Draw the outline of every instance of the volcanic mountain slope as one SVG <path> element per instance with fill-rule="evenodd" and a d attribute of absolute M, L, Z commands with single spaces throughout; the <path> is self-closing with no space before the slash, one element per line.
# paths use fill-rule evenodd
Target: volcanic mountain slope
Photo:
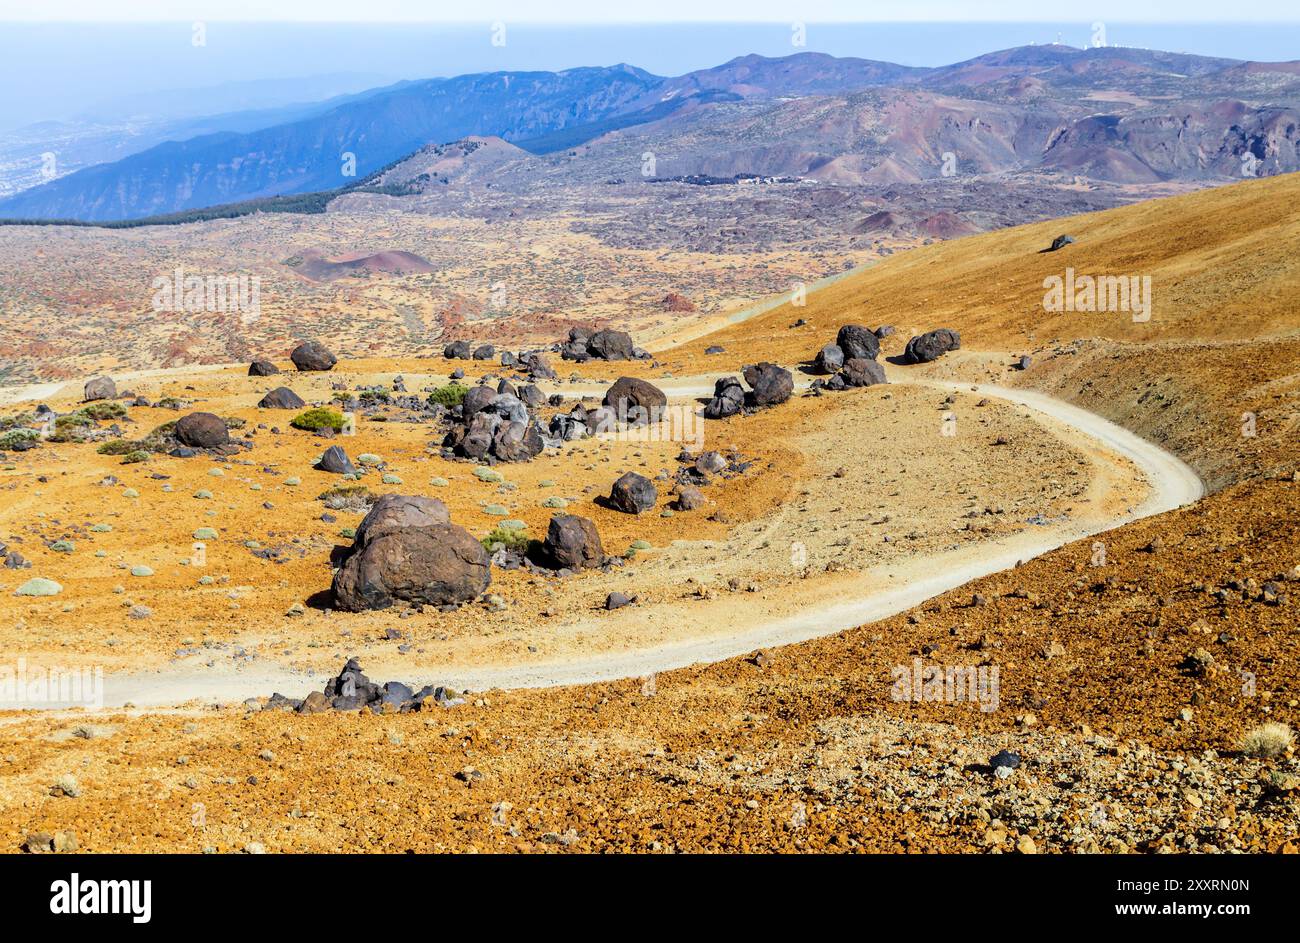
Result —
<path fill-rule="evenodd" d="M 844 322 L 890 323 L 906 334 L 945 325 L 961 331 L 965 352 L 937 363 L 936 372 L 962 376 L 961 361 L 970 375 L 1041 388 L 1112 419 L 1175 451 L 1193 464 L 1213 487 L 1248 475 L 1283 471 L 1294 458 L 1295 437 L 1300 429 L 1300 324 L 1289 300 L 1298 274 L 1292 245 L 1300 222 L 1300 175 L 1292 174 L 1082 216 L 1065 218 L 901 253 L 823 290 L 803 310 L 789 304 L 703 340 L 659 348 L 658 356 L 672 369 L 686 369 L 713 343 L 746 358 L 796 362 L 810 356 Z M 1045 311 L 1051 277 L 1066 278 L 1069 271 L 1081 276 L 1150 279 L 1150 319 L 1130 311 Z M 1042 252 L 1061 233 L 1076 240 L 1057 252 Z M 1033 359 L 1028 371 L 1012 370 L 1012 363 L 1026 353 Z M 1247 412 L 1255 417 L 1254 436 L 1241 435 Z M 717 367 L 739 367 L 737 356 L 723 354 Z M 788 326 L 801 317 L 807 324 L 794 330 Z"/>
<path fill-rule="evenodd" d="M 298 121 L 242 134 L 216 134 L 165 144 L 115 163 L 91 167 L 0 202 L 0 214 L 10 218 L 121 220 L 270 196 L 336 189 L 423 148 L 472 135 L 497 135 L 537 153 L 559 153 L 625 129 L 684 120 L 690 125 L 702 111 L 712 127 L 695 153 L 666 145 L 661 155 L 674 174 L 808 174 L 835 162 L 822 176 L 842 182 L 894 182 L 938 176 L 948 151 L 966 163 L 965 173 L 1007 172 L 1040 166 L 1122 184 L 1168 179 L 1202 180 L 1240 174 L 1239 159 L 1249 152 L 1261 163 L 1251 174 L 1297 170 L 1297 106 L 1300 81 L 1292 62 L 1275 65 L 1128 49 L 1075 49 L 1055 46 L 1014 49 L 931 70 L 807 53 L 776 59 L 751 56 L 668 80 L 625 65 L 550 73 L 491 73 L 400 84 Z M 880 97 L 854 98 L 865 90 L 879 91 Z M 357 178 L 344 177 L 354 162 Z"/>
<path fill-rule="evenodd" d="M 627 369 L 647 375 L 725 370 L 762 358 L 797 365 L 849 323 L 896 323 L 884 353 L 896 354 L 909 333 L 947 325 L 964 331 L 962 349 L 908 373 L 963 383 L 1001 379 L 1067 395 L 1171 447 L 1220 487 L 1197 504 L 1113 531 L 1057 550 L 870 625 L 799 645 L 642 679 L 543 691 L 481 692 L 456 708 L 399 715 L 299 715 L 234 706 L 182 715 L 18 716 L 0 732 L 3 843 L 16 851 L 35 833 L 74 832 L 84 850 L 633 851 L 745 850 L 1066 852 L 1297 851 L 1300 767 L 1292 747 L 1262 756 L 1241 750 L 1243 734 L 1262 723 L 1300 724 L 1300 633 L 1296 632 L 1300 491 L 1294 436 L 1274 424 L 1297 394 L 1296 213 L 1297 179 L 1282 177 L 904 252 L 809 296 L 805 306 L 779 308 Z M 1130 315 L 1042 312 L 1042 280 L 1069 267 L 1091 274 L 1150 273 L 1156 286 L 1151 321 L 1134 323 Z M 917 665 L 998 667 L 997 705 L 898 698 L 897 680 Z M 727 423 L 727 436 L 755 443 L 817 397 Z M 1214 420 L 1256 404 L 1259 434 L 1238 447 Z M 989 760 L 1002 749 L 1017 754 L 1011 775 L 995 775 Z M 867 403 L 905 386 L 838 394 Z M 1077 240 L 1054 254 L 1040 251 L 1062 230 Z M 1035 355 L 1027 370 L 1012 374 L 1006 364 L 1025 351 Z M 844 504 L 871 493 L 871 484 L 842 491 Z M 734 593 L 734 619 L 744 622 L 746 593 Z M 240 594 L 241 608 L 258 606 L 256 593 Z M 75 773 L 76 790 L 50 789 Z M 865 417 L 859 433 L 886 432 Z"/>

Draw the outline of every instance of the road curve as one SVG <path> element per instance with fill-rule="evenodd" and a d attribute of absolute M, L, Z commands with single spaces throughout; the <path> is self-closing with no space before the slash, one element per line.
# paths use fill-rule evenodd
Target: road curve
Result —
<path fill-rule="evenodd" d="M 715 662 L 765 648 L 806 641 L 894 615 L 973 580 L 990 575 L 1074 541 L 1188 504 L 1204 496 L 1204 484 L 1192 469 L 1174 455 L 1102 417 L 1042 393 L 987 385 L 910 378 L 891 369 L 896 381 L 946 390 L 963 390 L 1015 403 L 1072 429 L 1083 438 L 1133 462 L 1147 480 L 1150 492 L 1141 505 L 1101 523 L 1070 522 L 1037 528 L 1011 537 L 981 543 L 936 555 L 925 576 L 881 590 L 868 591 L 784 618 L 768 619 L 731 635 L 551 663 L 461 669 L 454 664 L 422 666 L 417 683 L 438 683 L 469 690 L 532 688 L 586 684 L 650 675 L 696 664 Z M 280 669 L 214 674 L 180 668 L 105 677 L 104 706 L 164 707 L 194 700 L 228 702 L 278 691 L 296 697 L 321 687 L 322 677 Z M 711 393 L 714 377 L 689 377 L 666 381 L 662 386 L 675 399 Z M 746 602 L 737 600 L 736 625 L 745 625 Z M 886 581 L 874 578 L 857 581 L 877 587 Z M 582 389 L 567 388 L 570 395 Z"/>

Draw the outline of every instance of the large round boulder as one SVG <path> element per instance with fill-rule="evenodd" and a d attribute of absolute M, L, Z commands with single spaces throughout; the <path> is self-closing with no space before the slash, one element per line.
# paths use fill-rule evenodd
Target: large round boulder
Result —
<path fill-rule="evenodd" d="M 86 382 L 83 391 L 83 399 L 87 402 L 114 398 L 117 394 L 117 389 L 114 380 L 107 376 L 98 376 Z"/>
<path fill-rule="evenodd" d="M 663 415 L 667 405 L 667 398 L 663 391 L 647 381 L 631 377 L 621 377 L 609 388 L 604 397 L 603 404 L 615 410 L 619 417 L 620 421 L 635 424 L 658 421 Z"/>
<path fill-rule="evenodd" d="M 353 612 L 388 608 L 398 603 L 439 607 L 456 606 L 477 598 L 491 583 L 489 555 L 480 542 L 459 526 L 447 524 L 407 527 L 372 536 L 364 546 L 354 548 L 333 579 L 333 595 L 337 608 Z"/>
<path fill-rule="evenodd" d="M 327 348 L 318 341 L 313 340 L 302 343 L 292 351 L 290 357 L 298 371 L 305 372 L 322 372 L 331 370 L 337 364 L 337 357 Z"/>
<path fill-rule="evenodd" d="M 444 347 L 444 357 L 447 359 L 469 359 L 471 356 L 472 348 L 468 341 L 463 340 L 450 343 Z"/>
<path fill-rule="evenodd" d="M 492 360 L 496 356 L 495 347 L 491 344 L 484 344 L 473 350 L 471 357 L 474 360 Z"/>
<path fill-rule="evenodd" d="M 658 497 L 657 490 L 649 479 L 635 472 L 627 472 L 616 481 L 612 487 L 609 502 L 612 507 L 626 513 L 639 514 L 654 507 Z"/>
<path fill-rule="evenodd" d="M 790 371 L 769 362 L 760 363 L 746 366 L 742 369 L 742 375 L 752 390 L 749 398 L 755 406 L 773 406 L 788 400 L 793 390 L 793 377 Z"/>
<path fill-rule="evenodd" d="M 905 361 L 912 364 L 931 362 L 946 353 L 961 347 L 960 335 L 955 330 L 941 328 L 910 338 L 907 343 L 904 354 Z"/>
<path fill-rule="evenodd" d="M 635 348 L 631 337 L 627 332 L 605 329 L 592 334 L 587 341 L 587 351 L 591 357 L 609 361 L 618 360 L 630 360 L 635 359 Z"/>
<path fill-rule="evenodd" d="M 841 327 L 837 335 L 836 344 L 843 352 L 845 359 L 875 359 L 879 352 L 879 339 L 873 331 L 861 325 L 849 324 Z"/>
<path fill-rule="evenodd" d="M 604 552 L 596 525 L 589 519 L 575 515 L 564 514 L 552 516 L 542 550 L 546 562 L 558 569 L 578 570 L 602 566 L 604 559 Z"/>
<path fill-rule="evenodd" d="M 274 363 L 264 360 L 256 360 L 251 362 L 248 371 L 248 376 L 261 377 L 275 375 L 280 373 L 279 369 Z"/>
<path fill-rule="evenodd" d="M 258 407 L 270 409 L 299 409 L 305 406 L 305 401 L 292 390 L 286 387 L 278 387 L 268 392 L 258 403 Z"/>
<path fill-rule="evenodd" d="M 218 416 L 208 412 L 196 412 L 184 416 L 175 423 L 173 435 L 182 445 L 194 448 L 215 448 L 229 443 L 230 439 L 225 421 Z"/>

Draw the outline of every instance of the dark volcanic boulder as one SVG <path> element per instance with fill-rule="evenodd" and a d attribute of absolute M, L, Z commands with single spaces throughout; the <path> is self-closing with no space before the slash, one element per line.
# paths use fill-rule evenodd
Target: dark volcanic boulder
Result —
<path fill-rule="evenodd" d="M 484 459 L 491 452 L 498 429 L 502 423 L 501 416 L 480 409 L 470 420 L 465 429 L 465 433 L 456 449 L 458 453 L 471 458 Z"/>
<path fill-rule="evenodd" d="M 843 350 L 837 344 L 828 344 L 819 350 L 814 359 L 814 365 L 817 372 L 825 374 L 832 374 L 836 372 L 843 366 L 845 358 Z"/>
<path fill-rule="evenodd" d="M 356 474 L 356 469 L 341 446 L 334 445 L 326 449 L 316 467 L 321 471 L 339 474 Z"/>
<path fill-rule="evenodd" d="M 1075 240 L 1071 236 L 1063 234 L 1055 237 L 1049 247 L 1046 251 L 1051 252 L 1057 251 L 1067 245 L 1073 244 Z"/>
<path fill-rule="evenodd" d="M 883 366 L 876 360 L 861 358 L 854 358 L 845 362 L 844 366 L 839 375 L 846 387 L 863 387 L 887 382 Z"/>
<path fill-rule="evenodd" d="M 613 485 L 609 499 L 610 504 L 616 509 L 627 513 L 638 514 L 653 508 L 657 500 L 658 494 L 652 482 L 647 478 L 635 472 L 628 472 L 619 478 Z"/>
<path fill-rule="evenodd" d="M 579 570 L 600 567 L 604 560 L 603 548 L 595 523 L 588 519 L 577 515 L 563 514 L 552 516 L 542 550 L 546 562 L 557 569 Z"/>
<path fill-rule="evenodd" d="M 498 394 L 484 383 L 470 388 L 465 396 L 462 405 L 462 418 L 467 421 L 471 419 L 473 415 L 487 407 L 495 399 Z"/>
<path fill-rule="evenodd" d="M 117 388 L 112 378 L 107 376 L 98 376 L 84 383 L 83 398 L 86 402 L 114 398 L 117 394 Z"/>
<path fill-rule="evenodd" d="M 351 612 L 388 608 L 399 602 L 437 607 L 454 606 L 476 599 L 490 584 L 489 557 L 482 544 L 462 528 L 454 525 L 430 525 L 402 528 L 371 538 L 364 547 L 355 547 L 333 579 L 333 593 L 336 607 Z"/>
<path fill-rule="evenodd" d="M 960 335 L 955 331 L 944 327 L 930 332 L 910 338 L 905 349 L 904 358 L 907 363 L 915 364 L 931 362 L 947 352 L 960 348 Z"/>
<path fill-rule="evenodd" d="M 492 452 L 499 460 L 507 462 L 525 462 L 540 454 L 544 447 L 544 443 L 540 429 L 536 423 L 529 421 L 502 421 L 498 426 L 493 437 Z"/>
<path fill-rule="evenodd" d="M 337 364 L 337 357 L 320 342 L 312 340 L 301 344 L 292 351 L 290 357 L 296 368 L 301 372 L 316 371 L 329 371 Z"/>
<path fill-rule="evenodd" d="M 614 409 L 621 421 L 636 424 L 647 422 L 656 422 L 663 416 L 667 403 L 667 397 L 660 389 L 645 380 L 629 377 L 620 377 L 609 389 L 604 397 L 604 404 Z"/>
<path fill-rule="evenodd" d="M 488 344 L 484 344 L 474 350 L 472 354 L 472 359 L 477 360 L 491 360 L 496 356 L 494 345 Z"/>
<path fill-rule="evenodd" d="M 226 423 L 219 417 L 209 412 L 197 412 L 184 416 L 175 423 L 173 435 L 183 445 L 195 448 L 214 448 L 226 444 L 230 441 Z"/>
<path fill-rule="evenodd" d="M 546 355 L 540 352 L 522 354 L 519 360 L 519 365 L 534 379 L 556 379 L 557 375 Z"/>
<path fill-rule="evenodd" d="M 461 340 L 446 345 L 444 349 L 444 357 L 447 359 L 469 359 L 471 356 L 471 344 L 467 341 Z"/>
<path fill-rule="evenodd" d="M 739 380 L 734 377 L 723 377 L 716 381 L 713 397 L 703 410 L 704 417 L 708 419 L 719 419 L 738 414 L 743 408 L 745 397 L 744 389 Z"/>
<path fill-rule="evenodd" d="M 630 360 L 635 359 L 635 348 L 629 333 L 606 329 L 597 332 L 591 335 L 587 342 L 587 351 L 591 357 L 609 361 L 616 360 Z"/>
<path fill-rule="evenodd" d="M 265 360 L 256 360 L 251 363 L 248 370 L 248 375 L 260 377 L 279 374 L 280 370 L 275 364 Z"/>
<path fill-rule="evenodd" d="M 861 325 L 848 324 L 841 327 L 837 335 L 836 342 L 843 352 L 845 359 L 859 358 L 864 359 L 875 359 L 879 352 L 879 340 L 874 332 Z"/>
<path fill-rule="evenodd" d="M 293 391 L 286 387 L 279 387 L 268 392 L 258 403 L 259 408 L 278 409 L 301 409 L 306 403 Z"/>
<path fill-rule="evenodd" d="M 761 362 L 743 367 L 742 375 L 752 389 L 748 399 L 754 406 L 771 406 L 787 401 L 793 390 L 793 377 L 790 371 L 768 362 Z"/>
<path fill-rule="evenodd" d="M 874 333 L 876 337 L 882 339 L 895 333 L 895 327 L 891 325 L 882 325 L 875 330 Z"/>
<path fill-rule="evenodd" d="M 427 497 L 390 494 L 379 497 L 356 529 L 353 552 L 364 547 L 380 536 L 409 527 L 450 526 L 449 511 L 443 502 Z"/>

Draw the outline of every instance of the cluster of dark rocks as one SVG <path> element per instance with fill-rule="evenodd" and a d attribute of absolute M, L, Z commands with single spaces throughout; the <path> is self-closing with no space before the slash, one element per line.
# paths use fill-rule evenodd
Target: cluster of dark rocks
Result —
<path fill-rule="evenodd" d="M 336 366 L 338 358 L 332 351 L 319 341 L 313 339 L 302 342 L 291 351 L 290 359 L 298 372 L 328 372 Z M 282 371 L 272 362 L 262 359 L 251 361 L 247 375 L 259 377 L 277 375 Z"/>
<path fill-rule="evenodd" d="M 514 367 L 527 374 L 534 380 L 547 379 L 556 379 L 557 376 L 544 351 L 522 350 L 517 352 L 503 351 L 499 354 L 499 361 L 502 367 Z M 444 347 L 444 357 L 451 360 L 460 359 L 483 361 L 498 359 L 497 349 L 491 344 L 482 344 L 475 347 L 468 341 L 461 340 L 450 343 Z"/>
<path fill-rule="evenodd" d="M 258 705 L 261 710 L 291 711 L 306 714 L 330 711 L 368 711 L 375 714 L 390 713 L 406 713 L 431 709 L 435 707 L 449 708 L 464 703 L 465 699 L 459 693 L 442 686 L 427 685 L 417 690 L 410 685 L 392 681 L 381 684 L 371 681 L 364 673 L 355 657 L 348 659 L 338 676 L 330 679 L 323 691 L 314 691 L 302 699 L 289 698 L 277 693 L 272 695 L 263 705 L 254 700 L 247 703 L 249 707 Z"/>
<path fill-rule="evenodd" d="M 608 329 L 596 330 L 584 327 L 574 327 L 570 331 L 567 341 L 558 347 L 563 359 L 578 362 L 583 362 L 594 359 L 609 361 L 644 360 L 650 359 L 649 353 L 635 346 L 630 335 L 626 332 Z"/>
<path fill-rule="evenodd" d="M 793 391 L 793 376 L 789 370 L 767 361 L 742 367 L 742 376 L 750 388 L 748 392 L 736 377 L 722 377 L 716 381 L 713 395 L 703 411 L 705 418 L 718 419 L 777 405 L 788 400 Z"/>
<path fill-rule="evenodd" d="M 823 346 L 813 358 L 812 365 L 815 372 L 831 376 L 827 381 L 815 380 L 812 387 L 815 392 L 824 389 L 835 391 L 868 386 L 887 382 L 883 367 L 878 361 L 881 339 L 893 332 L 893 327 L 883 326 L 874 331 L 861 325 L 848 324 L 841 327 L 834 342 Z"/>
<path fill-rule="evenodd" d="M 495 389 L 487 384 L 476 385 L 467 392 L 462 403 L 454 407 L 446 416 L 451 426 L 442 443 L 444 451 L 451 456 L 481 461 L 526 462 L 538 455 L 548 445 L 559 444 L 531 413 L 530 407 L 537 408 L 547 401 L 540 389 L 531 383 L 517 389 L 507 380 L 501 379 Z"/>
<path fill-rule="evenodd" d="M 0 541 L 0 565 L 7 569 L 28 569 L 33 565 L 28 561 L 16 550 L 10 548 L 2 541 Z"/>

